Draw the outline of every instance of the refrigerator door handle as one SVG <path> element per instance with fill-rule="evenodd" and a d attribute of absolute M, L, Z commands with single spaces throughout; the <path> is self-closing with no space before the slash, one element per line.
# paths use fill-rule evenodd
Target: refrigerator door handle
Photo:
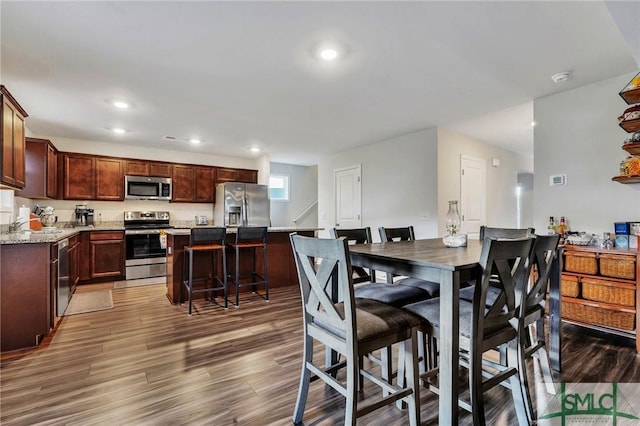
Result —
<path fill-rule="evenodd" d="M 242 207 L 242 226 L 248 226 L 248 204 L 246 198 L 243 198 Z"/>

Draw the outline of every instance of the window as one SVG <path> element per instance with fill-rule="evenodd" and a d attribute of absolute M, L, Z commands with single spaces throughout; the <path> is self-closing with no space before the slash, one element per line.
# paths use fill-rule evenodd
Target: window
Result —
<path fill-rule="evenodd" d="M 269 181 L 269 191 L 271 200 L 282 201 L 289 201 L 289 176 L 285 175 L 279 175 L 271 174 Z"/>

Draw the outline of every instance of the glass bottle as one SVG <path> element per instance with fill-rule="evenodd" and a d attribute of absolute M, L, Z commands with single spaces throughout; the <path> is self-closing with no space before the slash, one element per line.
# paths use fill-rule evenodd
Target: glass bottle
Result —
<path fill-rule="evenodd" d="M 568 227 L 565 220 L 565 217 L 562 216 L 560 219 L 560 222 L 556 229 L 557 233 L 561 235 L 561 236 L 565 236 L 564 235 L 568 229 Z"/>
<path fill-rule="evenodd" d="M 460 228 L 461 221 L 458 209 L 458 200 L 448 202 L 449 204 L 448 211 L 445 217 L 445 224 L 446 230 L 449 235 L 453 235 L 457 234 Z"/>
<path fill-rule="evenodd" d="M 550 216 L 549 218 L 549 222 L 547 228 L 547 233 L 548 235 L 552 235 L 555 234 L 556 230 L 555 221 L 553 216 Z"/>

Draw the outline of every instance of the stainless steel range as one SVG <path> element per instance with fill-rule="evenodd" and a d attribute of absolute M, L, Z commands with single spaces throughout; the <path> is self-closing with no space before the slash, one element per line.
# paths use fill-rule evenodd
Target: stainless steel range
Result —
<path fill-rule="evenodd" d="M 145 278 L 166 276 L 166 248 L 160 230 L 172 228 L 169 224 L 170 213 L 166 211 L 125 211 L 124 216 L 124 221 L 126 245 L 126 279 L 131 280 Z"/>

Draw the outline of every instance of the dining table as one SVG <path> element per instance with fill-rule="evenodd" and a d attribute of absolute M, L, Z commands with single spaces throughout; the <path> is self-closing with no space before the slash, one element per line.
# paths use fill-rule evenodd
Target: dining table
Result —
<path fill-rule="evenodd" d="M 439 425 L 454 425 L 458 423 L 459 361 L 459 295 L 460 285 L 481 275 L 480 257 L 482 249 L 482 241 L 469 239 L 465 247 L 447 247 L 440 238 L 406 241 L 349 245 L 351 265 L 394 274 L 411 277 L 440 283 L 440 301 L 439 382 L 440 386 L 439 405 Z M 560 329 L 560 275 L 562 258 L 560 249 L 554 259 L 550 276 L 548 313 L 549 317 L 549 341 L 548 348 L 551 367 L 560 372 L 561 362 L 560 346 L 561 342 Z"/>

